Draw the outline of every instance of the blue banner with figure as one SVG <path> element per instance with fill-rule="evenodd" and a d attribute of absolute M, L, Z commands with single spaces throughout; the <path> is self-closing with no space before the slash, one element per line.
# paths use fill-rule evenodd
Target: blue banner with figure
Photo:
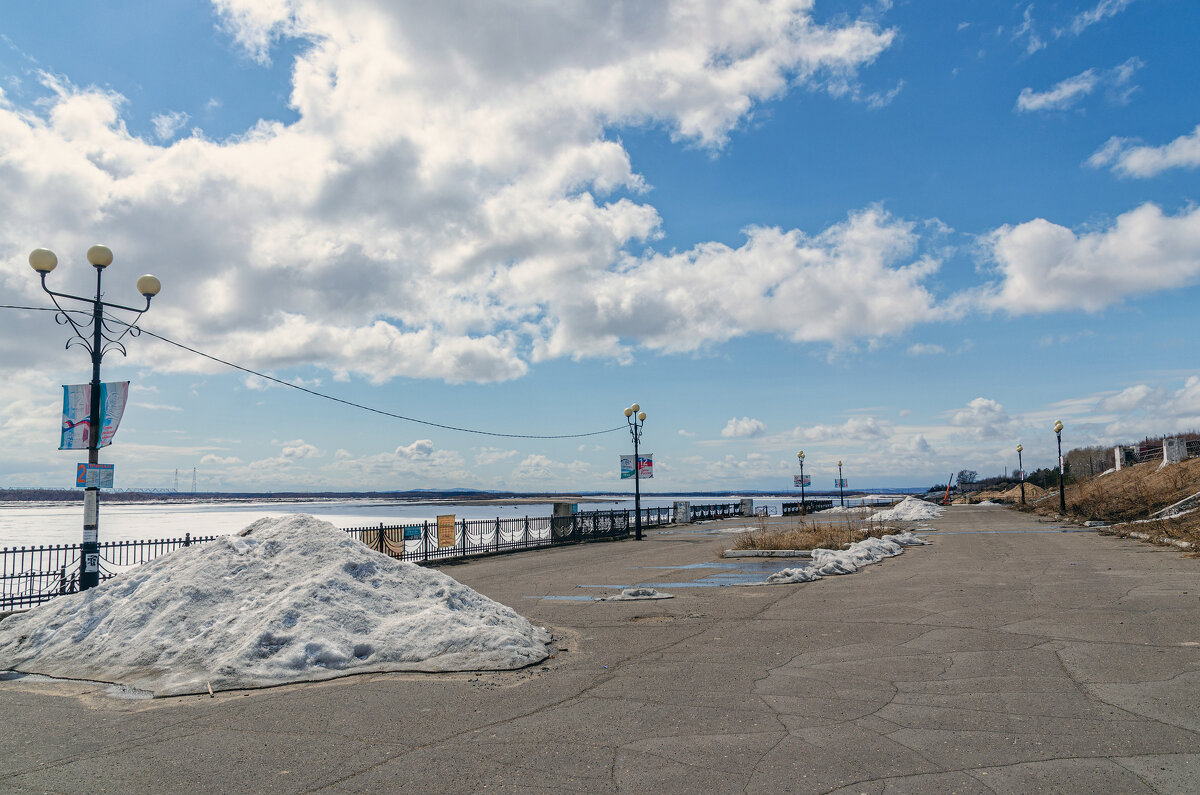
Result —
<path fill-rule="evenodd" d="M 63 385 L 64 393 L 60 446 L 59 450 L 71 450 L 90 449 L 91 435 L 91 384 Z M 97 448 L 110 445 L 120 422 L 127 401 L 129 382 L 101 383 L 100 398 L 100 431 Z"/>

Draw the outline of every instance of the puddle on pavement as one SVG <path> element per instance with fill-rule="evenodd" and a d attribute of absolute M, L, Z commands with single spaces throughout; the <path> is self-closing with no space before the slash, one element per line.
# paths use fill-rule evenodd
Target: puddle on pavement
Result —
<path fill-rule="evenodd" d="M 669 566 L 643 567 L 649 569 L 663 569 L 680 571 L 689 570 L 716 569 L 713 573 L 692 581 L 672 582 L 643 582 L 632 585 L 606 585 L 580 584 L 578 588 L 603 588 L 620 589 L 630 587 L 647 587 L 659 589 L 704 588 L 754 584 L 762 582 L 770 575 L 783 570 L 805 564 L 793 559 L 765 558 L 749 558 L 734 562 L 727 561 Z"/>
<path fill-rule="evenodd" d="M 710 574 L 692 581 L 668 582 L 641 582 L 629 584 L 581 584 L 575 587 L 582 589 L 599 589 L 617 591 L 632 587 L 663 589 L 715 588 L 762 583 L 771 574 L 801 565 L 805 565 L 807 561 L 779 558 L 748 558 L 735 561 L 722 561 L 688 564 L 677 566 L 648 566 L 639 568 L 677 571 L 694 570 L 715 570 Z M 601 597 L 588 595 L 530 595 L 523 598 L 553 601 L 570 601 L 583 602 L 598 601 Z"/>
<path fill-rule="evenodd" d="M 646 566 L 637 568 L 651 569 L 674 570 L 707 569 L 705 568 L 738 568 L 742 565 L 740 563 L 718 562 L 709 562 L 707 563 L 699 563 L 676 566 Z"/>

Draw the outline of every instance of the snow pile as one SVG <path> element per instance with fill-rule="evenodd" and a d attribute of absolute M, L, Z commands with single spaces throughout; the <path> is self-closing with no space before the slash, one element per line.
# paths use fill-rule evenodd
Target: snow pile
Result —
<path fill-rule="evenodd" d="M 821 574 L 817 573 L 813 566 L 809 565 L 805 565 L 799 567 L 784 569 L 769 576 L 764 583 L 769 584 L 786 584 L 810 582 L 823 578 Z"/>
<path fill-rule="evenodd" d="M 665 599 L 674 598 L 672 594 L 662 593 L 653 588 L 647 587 L 624 588 L 620 594 L 601 598 L 600 601 L 626 601 L 649 600 Z"/>
<path fill-rule="evenodd" d="M 887 540 L 891 540 L 905 547 L 910 546 L 929 545 L 933 542 L 918 536 L 913 532 L 904 531 L 896 534 L 883 536 L 882 539 Z M 932 530 L 932 528 L 918 528 L 918 530 Z"/>
<path fill-rule="evenodd" d="M 847 549 L 838 551 L 820 548 L 812 550 L 812 564 L 783 570 L 768 577 L 764 584 L 785 584 L 811 582 L 826 576 L 855 573 L 860 568 L 900 554 L 905 546 L 926 545 L 931 543 L 909 532 L 885 535 L 880 538 L 869 538 L 850 544 Z"/>
<path fill-rule="evenodd" d="M 942 515 L 944 508 L 912 497 L 906 497 L 903 501 L 892 508 L 875 514 L 871 517 L 871 521 L 883 522 L 890 521 L 918 521 L 936 518 Z"/>
<path fill-rule="evenodd" d="M 868 513 L 871 509 L 867 506 L 850 507 L 840 506 L 833 506 L 835 507 L 814 512 L 820 514 L 849 514 Z"/>
<path fill-rule="evenodd" d="M 989 499 L 976 504 L 982 506 L 996 506 L 1001 504 L 997 503 Z"/>
<path fill-rule="evenodd" d="M 547 658 L 549 635 L 513 611 L 443 574 L 378 554 L 328 523 L 304 514 L 255 521 L 239 534 L 173 552 L 82 593 L 62 597 L 0 623 L 0 668 L 60 677 L 113 682 L 162 696 L 232 689 L 327 679 L 354 673 L 386 671 L 442 671 L 519 668 Z"/>

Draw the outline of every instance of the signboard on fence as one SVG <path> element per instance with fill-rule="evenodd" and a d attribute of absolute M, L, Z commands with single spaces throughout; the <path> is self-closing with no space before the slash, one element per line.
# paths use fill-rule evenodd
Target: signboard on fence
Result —
<path fill-rule="evenodd" d="M 848 481 L 845 479 L 835 479 L 834 487 L 839 488 L 848 488 Z"/>
<path fill-rule="evenodd" d="M 403 528 L 403 537 L 404 541 L 421 540 L 423 533 L 423 528 L 420 526 L 407 526 Z"/>
<path fill-rule="evenodd" d="M 794 487 L 811 486 L 811 476 L 807 475 L 803 476 L 796 475 L 798 476 L 794 476 Z"/>
<path fill-rule="evenodd" d="M 456 532 L 455 531 L 455 515 L 438 515 L 437 520 L 438 548 L 455 547 Z"/>
<path fill-rule="evenodd" d="M 638 456 L 638 479 L 653 478 L 653 467 L 652 454 L 642 454 Z M 621 479 L 634 478 L 634 466 L 633 462 L 634 456 L 630 455 L 621 455 Z"/>
<path fill-rule="evenodd" d="M 77 466 L 76 487 L 83 488 L 113 488 L 114 476 L 114 464 L 91 464 L 79 463 Z"/>
<path fill-rule="evenodd" d="M 92 430 L 90 420 L 91 384 L 74 385 L 63 385 L 64 393 L 60 446 L 60 450 L 89 449 Z M 129 382 L 101 383 L 100 400 L 100 420 L 101 430 L 97 447 L 103 447 L 111 444 L 120 421 L 127 401 Z"/>

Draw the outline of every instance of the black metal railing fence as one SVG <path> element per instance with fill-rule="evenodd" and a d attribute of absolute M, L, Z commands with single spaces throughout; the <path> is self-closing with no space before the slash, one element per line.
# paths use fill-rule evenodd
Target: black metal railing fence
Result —
<path fill-rule="evenodd" d="M 830 499 L 815 499 L 817 500 L 806 499 L 803 504 L 799 501 L 793 502 L 783 502 L 781 508 L 781 514 L 784 516 L 804 515 L 833 508 L 833 501 Z"/>
<path fill-rule="evenodd" d="M 351 528 L 344 530 L 370 548 L 395 558 L 416 562 L 439 562 L 543 547 L 631 537 L 637 516 L 632 509 L 575 513 L 559 517 L 521 517 L 454 521 L 452 534 L 447 526 L 439 535 L 438 522 L 400 523 Z M 0 612 L 31 607 L 61 595 L 78 591 L 80 543 L 59 545 L 27 546 L 0 549 Z M 179 548 L 215 540 L 217 536 L 194 537 L 187 533 L 184 538 L 102 542 L 100 546 L 102 582 L 129 568 Z M 642 509 L 642 528 L 661 527 L 674 521 L 672 507 Z"/>
<path fill-rule="evenodd" d="M 728 518 L 742 515 L 742 508 L 741 503 L 720 503 L 704 505 L 690 505 L 690 521 L 699 521 Z"/>
<path fill-rule="evenodd" d="M 0 549 L 0 611 L 25 608 L 47 601 L 56 596 L 77 591 L 81 544 L 26 546 Z M 214 540 L 216 536 L 193 537 L 189 532 L 184 538 L 100 542 L 99 547 L 101 580 L 107 580 L 128 569 L 179 548 Z"/>

